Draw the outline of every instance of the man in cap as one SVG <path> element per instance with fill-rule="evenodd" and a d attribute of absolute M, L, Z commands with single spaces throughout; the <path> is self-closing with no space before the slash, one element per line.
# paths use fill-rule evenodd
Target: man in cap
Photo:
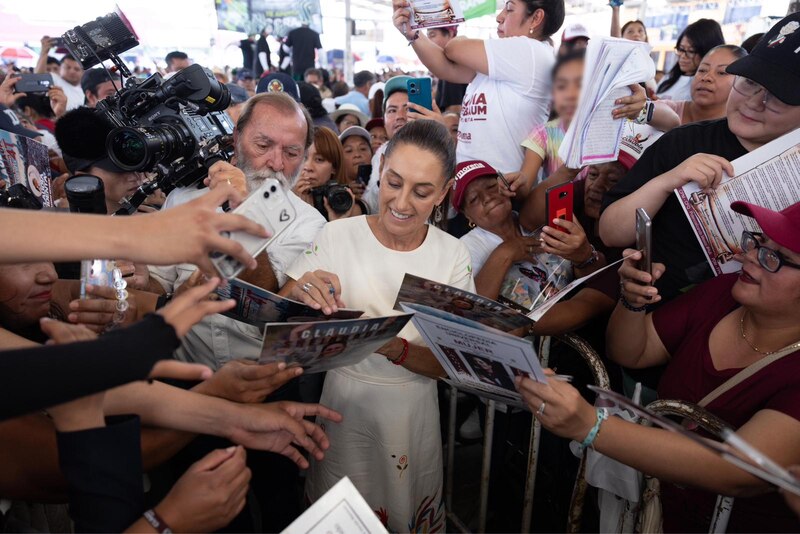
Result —
<path fill-rule="evenodd" d="M 236 78 L 236 84 L 247 91 L 248 95 L 252 96 L 256 94 L 256 84 L 255 79 L 253 73 L 250 69 L 246 69 L 242 68 L 237 71 Z"/>
<path fill-rule="evenodd" d="M 259 80 L 256 93 L 273 92 L 283 92 L 290 96 L 297 102 L 301 102 L 301 97 L 299 87 L 292 77 L 284 73 L 278 72 L 263 77 Z"/>
<path fill-rule="evenodd" d="M 116 93 L 116 89 L 111 77 L 103 67 L 94 68 L 84 71 L 81 82 L 81 86 L 84 92 L 86 100 L 86 105 L 91 108 L 95 108 L 98 102 Z"/>
<path fill-rule="evenodd" d="M 582 23 L 575 23 L 566 27 L 562 33 L 561 44 L 558 53 L 559 57 L 564 56 L 572 52 L 586 48 L 590 39 L 590 35 L 588 30 Z"/>

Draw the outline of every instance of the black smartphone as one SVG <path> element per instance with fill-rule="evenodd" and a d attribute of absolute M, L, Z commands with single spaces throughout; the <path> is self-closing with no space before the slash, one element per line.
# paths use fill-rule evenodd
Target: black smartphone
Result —
<path fill-rule="evenodd" d="M 39 74 L 35 73 L 22 73 L 15 86 L 15 92 L 34 93 L 46 93 L 53 85 L 53 79 L 50 73 Z"/>
<path fill-rule="evenodd" d="M 639 263 L 639 270 L 652 274 L 652 244 L 651 219 L 644 208 L 637 208 L 636 213 L 636 248 L 641 252 L 642 257 Z"/>
<path fill-rule="evenodd" d="M 356 180 L 366 186 L 369 183 L 372 172 L 372 164 L 363 164 L 358 166 Z"/>

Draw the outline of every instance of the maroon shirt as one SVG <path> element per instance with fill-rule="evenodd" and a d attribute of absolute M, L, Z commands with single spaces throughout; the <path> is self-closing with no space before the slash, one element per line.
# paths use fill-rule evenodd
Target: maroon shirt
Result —
<path fill-rule="evenodd" d="M 665 304 L 653 313 L 653 323 L 662 342 L 672 357 L 662 377 L 658 391 L 660 399 L 677 399 L 696 403 L 737 373 L 739 369 L 716 370 L 709 351 L 709 335 L 720 320 L 740 305 L 731 297 L 731 289 L 738 278 L 738 274 L 721 275 L 704 283 L 687 293 Z M 756 412 L 766 409 L 776 410 L 800 421 L 800 350 L 774 362 L 714 400 L 706 408 L 734 428 L 739 428 L 752 418 Z M 800 523 L 778 494 L 773 492 L 759 497 L 735 499 L 727 532 L 795 532 L 800 530 Z M 661 483 L 665 531 L 684 532 L 707 532 L 717 496 L 704 491 Z"/>

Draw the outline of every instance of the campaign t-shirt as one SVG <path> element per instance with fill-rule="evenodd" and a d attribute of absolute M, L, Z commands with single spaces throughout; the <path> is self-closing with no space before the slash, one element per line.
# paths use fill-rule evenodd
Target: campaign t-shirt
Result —
<path fill-rule="evenodd" d="M 457 158 L 458 162 L 476 159 L 485 161 L 502 172 L 515 172 L 520 170 L 523 160 L 523 149 L 520 144 L 534 126 L 545 122 L 549 115 L 551 96 L 551 71 L 555 61 L 552 49 L 546 44 L 524 36 L 487 40 L 484 44 L 488 62 L 488 76 L 479 72 L 468 86 L 463 99 L 458 133 Z"/>
<path fill-rule="evenodd" d="M 315 57 L 315 50 L 322 48 L 320 38 L 318 33 L 309 27 L 305 26 L 291 30 L 287 38 L 286 45 L 291 47 L 292 67 L 292 72 L 294 76 L 302 76 L 307 69 L 314 67 Z"/>
<path fill-rule="evenodd" d="M 734 134 L 729 131 L 727 118 L 690 124 L 676 128 L 662 136 L 644 152 L 630 171 L 604 196 L 603 209 L 607 208 L 610 204 L 634 192 L 652 179 L 676 167 L 692 155 L 700 153 L 714 154 L 731 161 L 747 153 Z M 676 196 L 672 193 L 655 216 L 651 214 L 652 224 L 653 261 L 665 263 L 666 272 L 656 284 L 664 303 L 694 285 L 712 277 L 713 273 L 689 222 Z M 632 215 L 631 225 L 636 224 Z"/>

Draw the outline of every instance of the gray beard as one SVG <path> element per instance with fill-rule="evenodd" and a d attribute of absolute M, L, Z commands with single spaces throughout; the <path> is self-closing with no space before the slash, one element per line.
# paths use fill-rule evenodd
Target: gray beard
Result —
<path fill-rule="evenodd" d="M 302 165 L 298 165 L 297 169 L 293 175 L 287 176 L 282 172 L 273 170 L 266 168 L 255 168 L 250 160 L 248 160 L 241 149 L 238 143 L 236 148 L 237 162 L 237 166 L 245 175 L 247 183 L 248 189 L 251 192 L 261 186 L 266 179 L 273 178 L 279 181 L 285 189 L 291 188 L 300 173 Z"/>

